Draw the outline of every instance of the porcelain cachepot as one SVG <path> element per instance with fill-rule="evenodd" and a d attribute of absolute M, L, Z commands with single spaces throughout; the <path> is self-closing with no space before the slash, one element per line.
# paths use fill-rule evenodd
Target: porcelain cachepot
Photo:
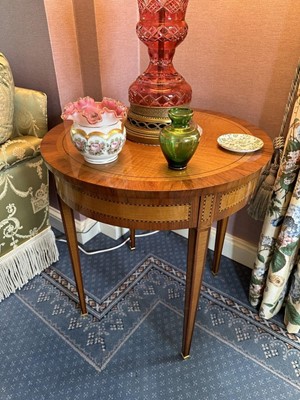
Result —
<path fill-rule="evenodd" d="M 97 127 L 90 127 L 81 125 L 75 122 L 73 124 L 70 131 L 71 139 L 76 148 L 83 156 L 87 162 L 95 164 L 104 164 L 112 162 L 116 160 L 124 145 L 126 140 L 126 130 L 123 122 L 116 118 L 113 124 L 107 125 L 101 124 Z"/>
<path fill-rule="evenodd" d="M 93 98 L 87 96 L 76 101 L 66 104 L 61 116 L 63 120 L 72 120 L 73 124 L 70 130 L 71 139 L 76 148 L 83 156 L 87 162 L 95 164 L 104 164 L 112 162 L 116 160 L 126 141 L 126 129 L 124 125 L 127 115 L 127 108 L 124 104 L 117 100 L 105 97 L 100 102 L 96 102 Z"/>

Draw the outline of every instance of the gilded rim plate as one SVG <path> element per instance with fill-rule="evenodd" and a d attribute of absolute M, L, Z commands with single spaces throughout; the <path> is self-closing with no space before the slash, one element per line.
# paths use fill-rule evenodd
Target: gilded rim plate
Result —
<path fill-rule="evenodd" d="M 225 149 L 230 151 L 242 153 L 251 152 L 257 151 L 263 147 L 264 143 L 262 140 L 254 136 L 246 134 L 228 133 L 229 134 L 224 134 L 218 137 L 217 141 L 220 146 Z"/>

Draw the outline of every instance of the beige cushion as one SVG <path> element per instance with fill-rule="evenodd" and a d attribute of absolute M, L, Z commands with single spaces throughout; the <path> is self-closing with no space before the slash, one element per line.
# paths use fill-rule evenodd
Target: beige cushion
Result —
<path fill-rule="evenodd" d="M 14 83 L 12 73 L 8 62 L 4 55 L 0 52 L 0 144 L 4 142 L 9 139 L 12 134 L 13 130 L 13 124 L 14 102 Z"/>

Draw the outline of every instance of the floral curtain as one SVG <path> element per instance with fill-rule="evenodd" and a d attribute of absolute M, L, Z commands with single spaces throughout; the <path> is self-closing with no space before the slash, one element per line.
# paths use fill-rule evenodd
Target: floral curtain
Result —
<path fill-rule="evenodd" d="M 252 305 L 259 308 L 259 313 L 262 318 L 269 319 L 278 313 L 281 308 L 285 305 L 285 314 L 284 321 L 288 332 L 297 334 L 300 330 L 300 259 L 299 255 L 300 233 L 300 116 L 300 90 L 298 86 L 298 88 L 284 148 L 272 194 L 265 218 L 259 243 L 257 255 L 251 277 L 249 298 Z"/>

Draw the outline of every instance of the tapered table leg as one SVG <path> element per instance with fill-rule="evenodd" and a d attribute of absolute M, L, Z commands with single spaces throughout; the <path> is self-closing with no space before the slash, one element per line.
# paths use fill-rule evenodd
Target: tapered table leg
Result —
<path fill-rule="evenodd" d="M 130 248 L 131 250 L 135 250 L 136 245 L 135 244 L 135 229 L 130 229 Z"/>
<path fill-rule="evenodd" d="M 64 227 L 68 245 L 70 257 L 76 284 L 80 305 L 82 315 L 87 314 L 87 311 L 85 299 L 84 292 L 80 261 L 77 238 L 74 220 L 73 210 L 65 203 L 58 197 L 59 202 L 63 223 Z"/>
<path fill-rule="evenodd" d="M 217 221 L 216 237 L 215 241 L 214 254 L 212 265 L 212 268 L 211 268 L 213 275 L 217 275 L 219 271 L 220 261 L 221 258 L 224 241 L 225 236 L 227 228 L 229 217 Z"/>
<path fill-rule="evenodd" d="M 183 340 L 182 345 L 182 357 L 185 359 L 189 357 L 195 322 L 197 312 L 202 279 L 205 263 L 210 229 L 203 230 L 199 230 L 196 228 L 189 228 L 188 245 L 187 268 L 185 297 L 184 314 Z"/>

